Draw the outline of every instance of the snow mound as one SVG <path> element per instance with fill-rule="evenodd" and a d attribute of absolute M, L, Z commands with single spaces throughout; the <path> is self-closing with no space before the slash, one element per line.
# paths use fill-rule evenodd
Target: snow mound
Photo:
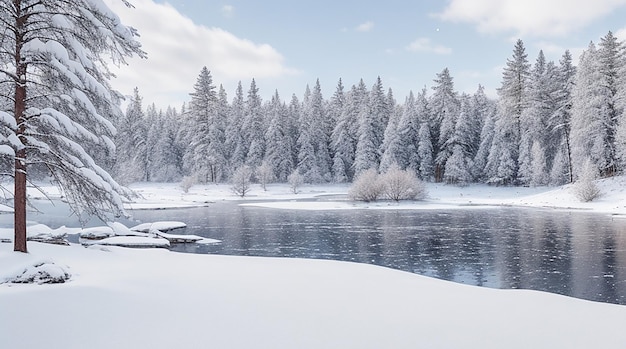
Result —
<path fill-rule="evenodd" d="M 64 283 L 70 279 L 71 275 L 68 270 L 68 268 L 56 264 L 50 261 L 40 261 L 24 268 L 16 274 L 8 277 L 0 283 L 18 283 L 25 284 L 29 283 L 46 284 L 53 284 Z"/>
<path fill-rule="evenodd" d="M 145 248 L 168 247 L 170 246 L 170 242 L 164 238 L 145 236 L 115 236 L 107 238 L 98 240 L 81 240 L 82 245 L 91 245 L 95 244 L 99 245 L 112 246 L 126 247 L 133 248 Z"/>
<path fill-rule="evenodd" d="M 161 232 L 166 232 L 177 229 L 184 228 L 188 225 L 182 222 L 172 221 L 158 221 L 151 223 L 143 223 L 130 228 L 130 230 L 135 231 L 144 232 L 148 233 L 157 230 Z"/>

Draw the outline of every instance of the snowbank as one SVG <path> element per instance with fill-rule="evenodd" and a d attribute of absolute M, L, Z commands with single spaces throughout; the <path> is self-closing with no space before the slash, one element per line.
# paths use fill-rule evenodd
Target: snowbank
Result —
<path fill-rule="evenodd" d="M 427 200 L 399 202 L 381 201 L 371 203 L 355 202 L 347 199 L 349 184 L 315 185 L 304 185 L 298 194 L 293 194 L 288 184 L 273 184 L 267 186 L 267 191 L 263 191 L 259 185 L 255 185 L 249 195 L 242 199 L 231 192 L 228 184 L 195 185 L 185 194 L 176 183 L 160 183 L 156 184 L 144 183 L 135 184 L 130 187 L 143 196 L 126 206 L 131 209 L 160 209 L 172 207 L 191 207 L 208 205 L 212 202 L 228 200 L 239 201 L 244 205 L 250 205 L 284 209 L 319 210 L 374 209 L 434 209 L 475 208 L 495 206 L 512 206 L 594 211 L 599 213 L 626 214 L 626 176 L 620 176 L 596 181 L 603 194 L 597 201 L 583 203 L 576 198 L 570 185 L 559 187 L 500 187 L 476 184 L 465 187 L 432 183 L 426 183 L 428 195 Z"/>
<path fill-rule="evenodd" d="M 585 301 L 534 291 L 498 290 L 461 285 L 370 265 L 330 261 L 179 254 L 162 250 L 137 250 L 109 247 L 104 250 L 74 246 L 65 247 L 33 243 L 29 245 L 32 255 L 42 256 L 69 266 L 73 276 L 69 282 L 57 285 L 0 285 L 0 337 L 7 348 L 173 348 L 430 348 L 622 348 L 626 340 L 623 321 L 626 317 L 626 307 Z M 23 255 L 10 252 L 10 244 L 0 244 L 0 266 L 24 259 Z"/>

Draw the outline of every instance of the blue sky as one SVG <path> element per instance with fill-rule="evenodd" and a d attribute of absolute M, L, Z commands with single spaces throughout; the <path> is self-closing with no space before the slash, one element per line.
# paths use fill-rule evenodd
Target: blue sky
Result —
<path fill-rule="evenodd" d="M 201 68 L 207 66 L 217 83 L 223 84 L 231 100 L 237 83 L 240 79 L 246 92 L 254 77 L 263 97 L 267 99 L 278 89 L 281 99 L 289 101 L 294 92 L 300 99 L 307 84 L 313 85 L 319 77 L 325 98 L 333 95 L 338 79 L 342 78 L 346 89 L 363 78 L 369 88 L 380 75 L 385 88 L 392 88 L 398 101 L 402 102 L 410 90 L 417 91 L 430 86 L 437 73 L 449 67 L 458 91 L 474 92 L 480 82 L 493 97 L 500 83 L 502 68 L 511 55 L 515 40 L 521 38 L 525 43 L 530 61 L 534 62 L 541 48 L 550 60 L 557 61 L 568 48 L 577 60 L 579 54 L 592 40 L 596 42 L 610 30 L 626 40 L 626 0 L 491 0 L 349 1 L 333 0 L 300 1 L 272 0 L 260 1 L 240 0 L 227 1 L 131 0 L 136 9 L 128 10 L 119 5 L 120 0 L 105 0 L 120 16 L 125 24 L 137 28 L 142 36 L 140 40 L 149 56 L 147 60 L 132 59 L 129 67 L 121 67 L 113 86 L 128 95 L 136 85 L 144 98 L 144 104 L 155 102 L 160 109 L 170 105 L 178 107 L 187 100 Z"/>

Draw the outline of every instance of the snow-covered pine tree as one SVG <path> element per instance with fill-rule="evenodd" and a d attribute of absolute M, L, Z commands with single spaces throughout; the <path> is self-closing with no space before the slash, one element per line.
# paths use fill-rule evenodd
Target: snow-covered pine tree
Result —
<path fill-rule="evenodd" d="M 417 152 L 418 146 L 419 120 L 417 112 L 415 96 L 411 90 L 405 101 L 404 105 L 400 107 L 399 112 L 400 113 L 397 128 L 399 148 L 398 153 L 398 163 L 400 167 L 412 171 L 417 175 L 419 172 L 419 161 Z"/>
<path fill-rule="evenodd" d="M 606 132 L 606 143 L 608 147 L 606 151 L 607 161 L 604 168 L 599 168 L 601 176 L 611 176 L 625 169 L 618 158 L 622 154 L 626 153 L 626 149 L 622 147 L 626 142 L 618 142 L 617 137 L 617 130 L 623 111 L 622 105 L 625 104 L 617 99 L 625 93 L 621 92 L 626 88 L 623 75 L 626 65 L 626 48 L 623 41 L 619 41 L 610 30 L 601 40 L 597 51 L 599 63 L 599 67 L 602 77 L 602 82 L 606 96 L 604 108 L 608 111 L 605 122 Z"/>
<path fill-rule="evenodd" d="M 229 114 L 229 109 L 227 93 L 220 83 L 218 91 L 213 119 L 209 126 L 209 132 L 208 137 L 209 143 L 207 156 L 210 168 L 210 182 L 221 182 L 227 180 L 230 176 L 225 145 L 226 139 L 226 130 Z"/>
<path fill-rule="evenodd" d="M 243 90 L 241 82 L 239 82 L 236 89 L 235 96 L 232 102 L 227 120 L 227 126 L 225 132 L 225 152 L 228 163 L 228 172 L 230 173 L 244 165 L 247 152 L 247 145 L 242 135 L 244 122 L 244 117 L 245 103 Z"/>
<path fill-rule="evenodd" d="M 158 138 L 152 152 L 153 160 L 152 173 L 151 177 L 154 181 L 163 182 L 173 182 L 181 179 L 182 169 L 182 159 L 183 153 L 176 140 L 176 136 L 178 132 L 179 118 L 175 108 L 168 107 L 165 113 L 159 113 L 158 129 L 160 129 Z"/>
<path fill-rule="evenodd" d="M 10 92 L 0 96 L 0 105 L 5 107 L 0 113 L 2 128 L 0 152 L 14 159 L 14 247 L 16 251 L 27 252 L 26 237 L 26 186 L 29 164 L 44 163 L 76 213 L 101 215 L 107 211 L 118 213 L 123 211 L 121 197 L 129 193 L 118 185 L 106 171 L 96 164 L 84 146 L 89 143 L 98 145 L 99 149 L 112 153 L 114 146 L 112 139 L 115 129 L 111 120 L 116 120 L 120 115 L 119 105 L 120 95 L 111 89 L 108 81 L 112 75 L 107 66 L 110 61 L 124 64 L 127 57 L 134 55 L 145 56 L 135 38 L 137 34 L 135 30 L 122 24 L 119 18 L 102 1 L 73 0 L 69 1 L 37 0 L 0 1 L 0 19 L 3 29 L 0 33 L 0 61 L 4 63 L 0 73 L 0 85 L 9 86 Z"/>
<path fill-rule="evenodd" d="M 548 177 L 546 173 L 538 173 L 540 168 L 547 171 L 547 162 L 548 155 L 544 152 L 548 151 L 548 133 L 550 116 L 554 113 L 553 95 L 555 94 L 555 82 L 556 68 L 553 62 L 547 62 L 542 50 L 540 51 L 535 64 L 532 69 L 529 79 L 525 105 L 520 117 L 519 173 L 518 174 L 519 180 L 522 184 L 545 185 Z M 538 154 L 540 150 L 544 154 Z M 551 159 L 555 155 L 549 155 Z M 536 164 L 539 160 L 541 165 Z"/>
<path fill-rule="evenodd" d="M 588 160 L 599 171 L 606 170 L 611 167 L 610 160 L 610 147 L 608 143 L 607 122 L 610 118 L 610 114 L 607 108 L 609 97 L 600 67 L 600 62 L 595 44 L 591 42 L 586 50 L 581 54 L 576 73 L 576 82 L 572 90 L 571 132 L 572 161 L 575 180 L 585 164 Z"/>
<path fill-rule="evenodd" d="M 331 137 L 331 147 L 333 155 L 333 163 L 332 168 L 333 176 L 333 181 L 338 183 L 351 182 L 353 178 L 353 166 L 357 141 L 358 117 L 366 93 L 365 84 L 362 90 L 353 85 L 350 91 L 347 93 L 344 107 L 334 128 Z"/>
<path fill-rule="evenodd" d="M 291 141 L 292 147 L 292 151 L 291 155 L 292 163 L 296 166 L 298 162 L 298 155 L 299 151 L 298 144 L 298 140 L 300 132 L 299 124 L 301 117 L 302 107 L 300 102 L 298 98 L 295 94 L 292 94 L 292 97 L 288 107 L 287 114 L 287 125 L 286 130 L 287 134 Z"/>
<path fill-rule="evenodd" d="M 499 96 L 497 118 L 495 124 L 495 132 L 488 160 L 488 182 L 496 184 L 513 184 L 517 181 L 521 123 L 521 115 L 525 107 L 526 96 L 528 92 L 528 81 L 530 73 L 530 66 L 522 39 L 518 40 L 515 45 L 512 58 L 508 60 L 503 72 L 502 84 L 498 91 Z"/>
<path fill-rule="evenodd" d="M 462 145 L 458 143 L 454 145 L 452 152 L 445 165 L 444 179 L 446 183 L 455 184 L 461 186 L 467 186 L 471 181 L 471 163 L 467 163 L 469 159 L 466 155 Z"/>
<path fill-rule="evenodd" d="M 554 112 L 550 117 L 549 129 L 552 146 L 554 150 L 554 157 L 551 165 L 550 174 L 550 184 L 555 185 L 560 185 L 573 182 L 573 176 L 571 156 L 570 134 L 571 132 L 571 105 L 572 107 L 571 93 L 574 83 L 576 69 L 572 63 L 572 58 L 569 51 L 566 50 L 559 62 L 559 66 L 555 78 L 555 92 L 553 96 Z"/>
<path fill-rule="evenodd" d="M 395 112 L 392 113 L 384 133 L 384 137 L 380 152 L 381 152 L 381 160 L 379 170 L 381 173 L 385 173 L 389 169 L 394 166 L 403 169 L 407 168 L 404 154 L 404 150 L 402 142 L 402 137 L 399 131 L 399 123 L 403 113 L 402 108 L 398 108 Z"/>
<path fill-rule="evenodd" d="M 292 155 L 293 140 L 288 133 L 289 126 L 287 106 L 281 101 L 277 90 L 268 107 L 266 119 L 268 123 L 268 127 L 265 135 L 266 141 L 266 153 L 264 162 L 271 168 L 277 181 L 282 182 L 286 182 L 289 175 L 293 172 L 294 166 Z"/>
<path fill-rule="evenodd" d="M 472 175 L 475 180 L 486 181 L 488 177 L 487 176 L 488 170 L 486 167 L 488 162 L 488 158 L 492 145 L 495 132 L 495 122 L 496 106 L 494 102 L 488 101 L 483 110 L 483 125 L 481 131 L 480 130 L 479 144 L 476 154 L 473 160 L 472 171 Z"/>
<path fill-rule="evenodd" d="M 259 94 L 259 90 L 254 79 L 252 79 L 245 103 L 243 125 L 243 129 L 239 132 L 243 132 L 244 140 L 247 146 L 247 150 L 245 164 L 253 168 L 259 166 L 264 158 L 265 150 L 265 144 L 264 135 L 265 131 L 263 114 L 262 109 L 262 100 Z"/>
<path fill-rule="evenodd" d="M 445 165 L 447 159 L 451 154 L 453 148 L 446 148 L 445 145 L 450 143 L 449 139 L 453 136 L 460 105 L 457 93 L 454 88 L 454 82 L 447 67 L 434 79 L 435 84 L 432 88 L 434 92 L 429 102 L 431 114 L 431 134 L 433 136 L 433 141 L 435 165 L 435 181 L 439 181 L 443 180 Z"/>
<path fill-rule="evenodd" d="M 211 74 L 207 67 L 203 67 L 194 85 L 194 90 L 191 94 L 191 99 L 187 116 L 189 120 L 190 133 L 189 146 L 184 157 L 185 162 L 195 178 L 201 183 L 215 182 L 215 172 L 214 160 L 211 156 L 211 131 L 215 123 L 217 111 L 217 93 L 214 86 Z"/>
<path fill-rule="evenodd" d="M 466 185 L 471 182 L 472 178 L 471 169 L 476 146 L 476 134 L 475 125 L 480 125 L 480 121 L 477 118 L 473 109 L 470 96 L 464 93 L 460 97 L 460 104 L 459 113 L 454 130 L 454 133 L 442 147 L 442 151 L 450 152 L 450 155 L 446 162 L 444 174 L 444 178 L 447 183 L 452 183 L 462 185 Z"/>
<path fill-rule="evenodd" d="M 138 88 L 135 88 L 131 97 L 125 113 L 119 120 L 117 127 L 118 132 L 115 138 L 115 142 L 117 151 L 115 169 L 115 178 L 122 183 L 127 184 L 146 179 L 148 162 L 147 132 L 146 127 L 148 125 L 142 104 L 142 97 L 140 96 Z"/>
<path fill-rule="evenodd" d="M 355 155 L 354 169 L 356 175 L 368 169 L 378 169 L 380 162 L 380 150 L 384 137 L 384 133 L 389 117 L 389 110 L 380 77 L 378 77 L 376 82 L 373 86 L 366 101 L 360 111 L 358 122 L 359 126 L 357 145 Z"/>
<path fill-rule="evenodd" d="M 155 159 L 156 155 L 155 149 L 158 142 L 162 135 L 163 128 L 162 121 L 164 117 L 160 111 L 157 111 L 156 107 L 153 102 L 146 109 L 144 122 L 146 133 L 145 141 L 146 139 L 145 148 L 146 158 L 145 162 L 146 166 L 145 174 L 143 180 L 148 181 L 154 181 L 153 175 L 155 167 Z"/>
<path fill-rule="evenodd" d="M 420 125 L 418 136 L 419 140 L 418 144 L 419 172 L 419 176 L 422 180 L 426 181 L 430 181 L 434 180 L 434 167 L 435 169 L 433 156 L 434 152 L 431 140 L 432 138 L 430 131 L 430 125 L 426 122 L 422 122 L 421 127 Z"/>

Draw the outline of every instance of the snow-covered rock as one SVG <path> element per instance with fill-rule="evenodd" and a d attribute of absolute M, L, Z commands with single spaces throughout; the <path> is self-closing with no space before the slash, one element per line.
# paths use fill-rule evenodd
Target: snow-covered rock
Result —
<path fill-rule="evenodd" d="M 16 273 L 4 278 L 4 280 L 0 280 L 0 283 L 29 283 L 46 284 L 63 283 L 70 279 L 71 275 L 67 268 L 59 265 L 51 261 L 41 261 L 26 266 Z"/>

